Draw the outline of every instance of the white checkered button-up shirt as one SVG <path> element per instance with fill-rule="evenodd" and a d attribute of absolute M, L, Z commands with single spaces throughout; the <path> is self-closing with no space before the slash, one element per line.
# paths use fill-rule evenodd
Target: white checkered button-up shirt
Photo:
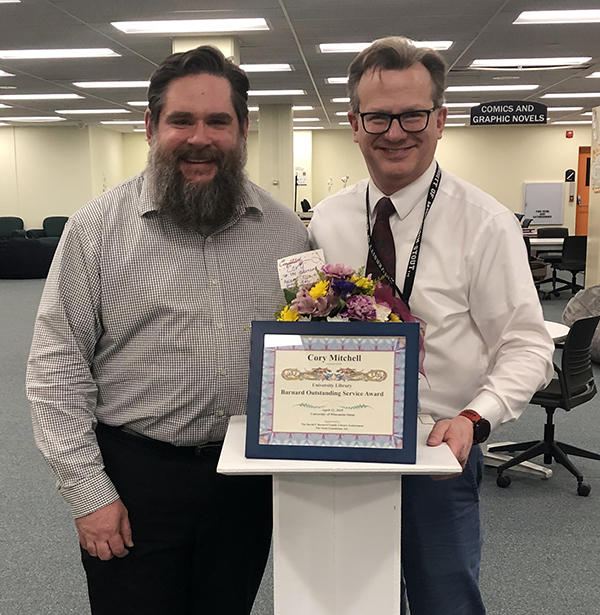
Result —
<path fill-rule="evenodd" d="M 71 217 L 62 237 L 41 300 L 28 367 L 27 389 L 32 408 L 36 443 L 57 476 L 58 487 L 76 517 L 87 514 L 119 498 L 105 472 L 93 429 L 96 421 L 115 426 L 125 425 L 143 435 L 180 446 L 190 446 L 223 439 L 230 416 L 245 413 L 247 390 L 250 329 L 251 320 L 270 320 L 283 302 L 276 266 L 277 259 L 309 249 L 306 231 L 295 213 L 276 202 L 269 194 L 248 181 L 238 216 L 217 233 L 208 237 L 181 228 L 155 210 L 143 173 L 95 199 Z"/>

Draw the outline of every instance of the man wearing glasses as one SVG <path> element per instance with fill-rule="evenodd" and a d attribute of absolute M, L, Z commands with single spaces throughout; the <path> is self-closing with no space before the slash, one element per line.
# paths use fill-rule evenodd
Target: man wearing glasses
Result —
<path fill-rule="evenodd" d="M 443 480 L 414 476 L 404 477 L 402 507 L 402 566 L 411 615 L 482 615 L 485 611 L 478 585 L 482 541 L 479 511 L 479 491 L 482 475 L 482 454 L 479 446 L 496 426 L 520 416 L 534 392 L 545 385 L 552 376 L 552 343 L 544 325 L 541 308 L 528 266 L 521 231 L 513 214 L 489 195 L 439 168 L 434 158 L 447 113 L 444 103 L 446 64 L 436 51 L 416 47 L 406 38 L 394 37 L 378 40 L 356 57 L 349 69 L 350 123 L 371 177 L 328 198 L 316 207 L 309 230 L 312 246 L 324 249 L 327 262 L 365 268 L 375 279 L 382 278 L 409 307 L 413 314 L 424 322 L 425 374 L 419 385 L 420 412 L 431 415 L 435 422 L 427 442 L 434 447 L 446 441 L 464 469 L 462 474 Z"/>

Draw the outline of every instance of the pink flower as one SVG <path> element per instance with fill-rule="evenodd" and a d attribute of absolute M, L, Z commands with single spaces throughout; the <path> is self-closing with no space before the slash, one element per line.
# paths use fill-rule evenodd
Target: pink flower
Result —
<path fill-rule="evenodd" d="M 290 308 L 297 311 L 303 315 L 312 315 L 316 309 L 316 302 L 310 294 L 308 288 L 300 288 L 297 293 L 295 299 L 290 303 Z"/>
<path fill-rule="evenodd" d="M 365 295 L 356 295 L 348 298 L 346 305 L 346 310 L 341 315 L 348 318 L 361 321 L 373 321 L 376 317 L 376 311 L 373 299 L 372 297 Z"/>
<path fill-rule="evenodd" d="M 354 270 L 350 267 L 340 263 L 335 264 L 327 264 L 323 266 L 322 271 L 327 277 L 334 278 L 346 278 L 351 276 L 354 274 Z"/>

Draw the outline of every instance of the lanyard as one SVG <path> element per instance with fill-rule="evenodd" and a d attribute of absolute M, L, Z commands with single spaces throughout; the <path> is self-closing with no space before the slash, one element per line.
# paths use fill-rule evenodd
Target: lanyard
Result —
<path fill-rule="evenodd" d="M 399 289 L 394 278 L 389 275 L 385 270 L 377 254 L 372 241 L 371 232 L 370 214 L 369 191 L 369 187 L 367 184 L 366 195 L 366 217 L 368 244 L 370 253 L 373 257 L 375 262 L 388 281 L 405 304 L 409 308 L 409 300 L 412 293 L 421 244 L 422 236 L 425 220 L 436 196 L 438 191 L 441 178 L 441 170 L 438 163 L 435 174 L 428 191 L 426 203 L 422 221 L 414 243 L 408 263 L 403 288 L 403 292 Z"/>

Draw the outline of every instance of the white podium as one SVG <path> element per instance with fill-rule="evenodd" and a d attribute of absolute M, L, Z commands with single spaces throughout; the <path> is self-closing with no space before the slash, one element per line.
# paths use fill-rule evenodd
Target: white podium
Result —
<path fill-rule="evenodd" d="M 273 532 L 275 615 L 364 615 L 372 613 L 379 615 L 400 615 L 400 548 L 401 478 L 403 474 L 453 474 L 461 471 L 460 465 L 446 444 L 433 448 L 425 444 L 433 422 L 422 416 L 418 427 L 416 464 L 400 464 L 261 459 L 246 459 L 245 454 L 245 416 L 236 416 L 231 419 L 217 471 L 224 474 L 273 474 L 274 524 Z"/>

